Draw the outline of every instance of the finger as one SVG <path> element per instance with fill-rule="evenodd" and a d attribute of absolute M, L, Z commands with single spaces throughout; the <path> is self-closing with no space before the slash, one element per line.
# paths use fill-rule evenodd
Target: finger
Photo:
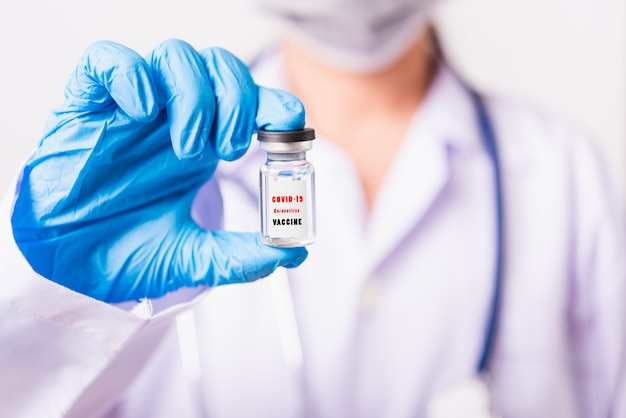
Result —
<path fill-rule="evenodd" d="M 100 41 L 89 46 L 81 58 L 66 87 L 67 104 L 79 111 L 95 111 L 100 110 L 114 103 L 127 115 L 132 119 L 143 122 L 148 122 L 154 119 L 158 113 L 158 104 L 155 87 L 152 81 L 149 69 L 144 59 L 132 50 L 122 45 L 108 41 Z"/>
<path fill-rule="evenodd" d="M 281 90 L 259 87 L 259 101 L 256 119 L 256 125 L 257 129 L 273 130 L 298 130 L 304 128 L 305 124 L 305 110 L 303 104 L 298 98 L 291 94 Z"/>
<path fill-rule="evenodd" d="M 166 106 L 170 128 L 170 134 L 173 148 L 177 156 L 182 159 L 189 159 L 197 156 L 202 152 L 211 132 L 216 107 L 214 91 L 203 61 L 197 52 L 188 44 L 179 40 L 168 40 L 157 46 L 147 58 L 152 69 L 160 102 Z"/>
<path fill-rule="evenodd" d="M 217 102 L 217 111 L 213 135 L 215 151 L 218 157 L 225 160 L 231 161 L 242 156 L 249 147 L 252 134 L 255 127 L 255 120 L 257 109 L 257 94 L 258 88 L 255 84 L 246 66 L 237 58 L 225 50 L 218 48 L 210 48 L 201 51 L 209 76 L 213 85 Z"/>
<path fill-rule="evenodd" d="M 174 261 L 174 269 L 184 280 L 189 281 L 186 286 L 196 286 L 200 284 L 207 284 L 213 286 L 254 281 L 270 274 L 278 267 L 295 268 L 306 259 L 308 252 L 304 247 L 290 248 L 271 247 L 261 243 L 258 233 L 238 233 L 226 231 L 203 231 L 193 239 L 186 240 L 185 244 L 178 253 L 178 257 Z"/>

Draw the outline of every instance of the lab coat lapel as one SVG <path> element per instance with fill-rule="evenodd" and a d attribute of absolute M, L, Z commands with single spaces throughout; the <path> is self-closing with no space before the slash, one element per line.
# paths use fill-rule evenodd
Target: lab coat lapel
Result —
<path fill-rule="evenodd" d="M 366 230 L 366 246 L 364 260 L 368 266 L 367 270 L 373 270 L 400 243 L 402 239 L 424 219 L 448 180 L 449 172 L 447 153 L 445 144 L 436 140 L 425 126 L 420 126 L 421 117 L 416 117 L 413 121 L 409 136 L 399 151 L 392 169 L 388 174 L 371 214 Z"/>
<path fill-rule="evenodd" d="M 450 178 L 450 151 L 455 150 L 461 152 L 475 151 L 482 147 L 475 119 L 475 110 L 471 102 L 466 89 L 447 67 L 442 66 L 421 106 L 416 112 L 407 132 L 404 142 L 384 183 L 370 216 L 366 231 L 366 244 L 364 261 L 369 271 L 373 271 L 402 241 L 412 231 L 419 227 L 420 222 L 426 222 L 429 213 L 444 190 Z"/>

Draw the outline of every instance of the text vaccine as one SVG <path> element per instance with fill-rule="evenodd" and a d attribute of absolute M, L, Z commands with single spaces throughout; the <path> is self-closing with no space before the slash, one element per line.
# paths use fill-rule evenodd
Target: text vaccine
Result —
<path fill-rule="evenodd" d="M 306 152 L 312 148 L 312 142 L 315 138 L 315 131 L 309 127 L 301 130 L 289 131 L 258 131 L 258 137 L 261 149 L 267 152 L 267 159 L 260 169 L 260 194 L 261 238 L 262 242 L 268 245 L 282 247 L 295 247 L 310 244 L 315 241 L 316 228 L 315 221 L 315 178 L 313 165 L 306 160 Z"/>

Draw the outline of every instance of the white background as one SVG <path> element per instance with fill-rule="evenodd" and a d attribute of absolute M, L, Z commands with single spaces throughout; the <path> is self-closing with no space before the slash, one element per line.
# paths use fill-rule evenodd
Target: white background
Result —
<path fill-rule="evenodd" d="M 484 90 L 525 100 L 547 110 L 566 115 L 594 136 L 621 196 L 626 198 L 626 69 L 625 0 L 447 0 L 439 8 L 438 17 L 448 54 L 459 70 Z M 62 102 L 64 84 L 83 50 L 95 40 L 108 39 L 124 43 L 144 55 L 159 41 L 170 38 L 182 38 L 198 48 L 216 45 L 228 48 L 247 61 L 273 36 L 271 25 L 255 9 L 255 0 L 202 1 L 182 0 L 109 0 L 105 2 L 84 0 L 22 0 L 0 2 L 0 92 L 0 189 L 5 189 L 24 158 L 37 143 L 49 111 Z"/>

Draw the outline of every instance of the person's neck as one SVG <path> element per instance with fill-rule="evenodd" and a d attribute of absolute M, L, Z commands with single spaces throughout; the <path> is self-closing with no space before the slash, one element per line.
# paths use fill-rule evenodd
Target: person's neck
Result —
<path fill-rule="evenodd" d="M 403 139 L 411 119 L 424 97 L 431 81 L 435 66 L 430 46 L 431 36 L 430 31 L 418 40 L 404 56 L 389 68 L 372 74 L 356 74 L 338 70 L 318 61 L 290 41 L 284 44 L 285 67 L 291 91 L 303 101 L 306 110 L 307 122 L 320 135 L 344 149 L 352 158 L 361 178 L 368 207 L 372 206 L 388 170 Z"/>

